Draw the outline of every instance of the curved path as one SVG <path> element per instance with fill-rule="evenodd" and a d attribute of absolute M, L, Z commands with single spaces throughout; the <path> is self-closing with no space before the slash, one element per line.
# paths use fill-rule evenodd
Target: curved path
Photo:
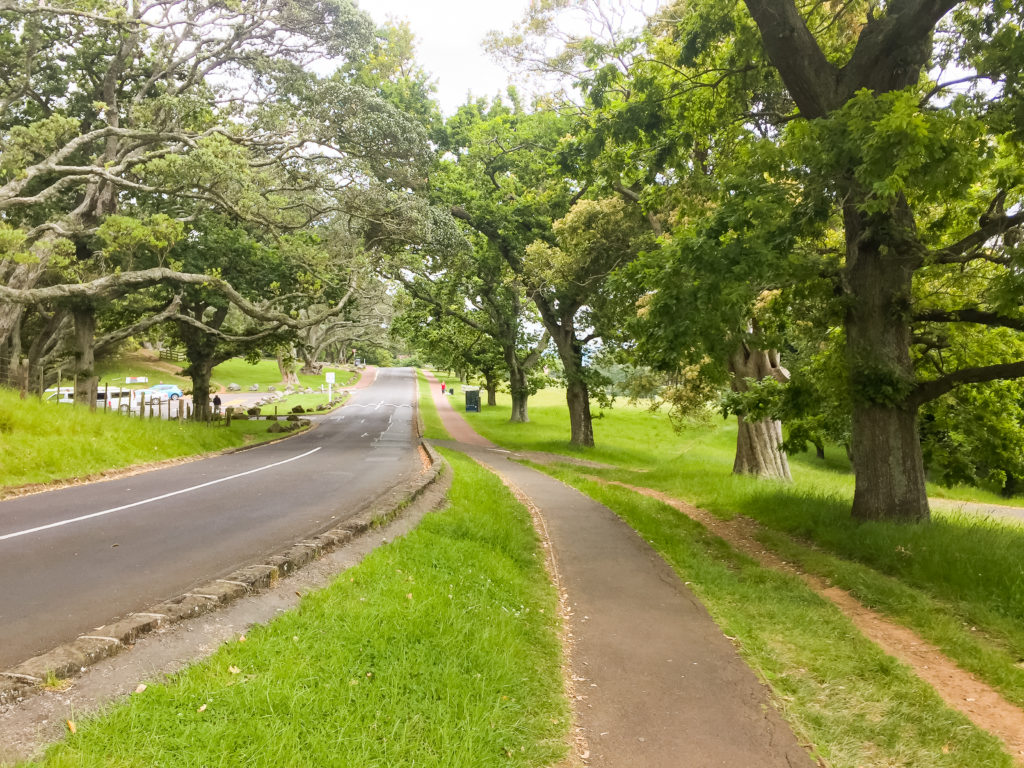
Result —
<path fill-rule="evenodd" d="M 416 474 L 422 467 L 414 439 L 415 384 L 410 369 L 384 369 L 371 386 L 355 390 L 346 406 L 321 418 L 316 429 L 273 444 L 110 481 L 70 487 L 0 502 L 0 668 L 5 668 L 127 614 L 181 594 L 196 585 L 221 576 L 300 539 L 330 528 L 365 508 L 395 484 Z"/>
<path fill-rule="evenodd" d="M 463 451 L 487 466 L 532 502 L 544 521 L 552 546 L 560 584 L 568 598 L 577 722 L 589 747 L 588 765 L 615 768 L 696 768 L 754 766 L 761 768 L 811 768 L 815 763 L 771 704 L 768 691 L 745 664 L 700 603 L 659 555 L 609 509 L 549 476 L 506 459 L 507 453 L 478 435 L 441 392 L 435 379 L 430 387 L 443 424 L 455 440 L 432 442 Z"/>

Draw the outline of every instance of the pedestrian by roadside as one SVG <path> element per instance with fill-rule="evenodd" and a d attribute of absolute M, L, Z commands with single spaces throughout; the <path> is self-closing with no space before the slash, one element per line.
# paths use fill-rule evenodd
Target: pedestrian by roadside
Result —
<path fill-rule="evenodd" d="M 219 394 L 215 394 L 212 402 L 213 404 L 213 408 L 214 414 L 219 414 L 220 412 L 222 402 Z"/>
<path fill-rule="evenodd" d="M 441 384 L 441 389 L 442 395 L 444 395 L 446 391 L 446 384 L 447 383 L 443 382 Z"/>

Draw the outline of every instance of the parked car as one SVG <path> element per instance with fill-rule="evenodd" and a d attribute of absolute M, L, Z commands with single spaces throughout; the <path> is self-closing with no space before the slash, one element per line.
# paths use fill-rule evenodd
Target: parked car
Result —
<path fill-rule="evenodd" d="M 46 402 L 50 402 L 70 404 L 74 402 L 74 387 L 60 387 L 46 390 Z"/>
<path fill-rule="evenodd" d="M 176 400 L 183 396 L 183 392 L 177 385 L 169 384 L 160 384 L 144 389 L 136 390 L 136 397 L 145 402 L 152 400 Z"/>

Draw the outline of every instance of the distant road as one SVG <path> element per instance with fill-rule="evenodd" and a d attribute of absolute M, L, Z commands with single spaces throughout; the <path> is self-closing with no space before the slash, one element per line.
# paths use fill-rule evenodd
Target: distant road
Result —
<path fill-rule="evenodd" d="M 415 377 L 410 369 L 379 369 L 373 385 L 354 392 L 350 401 L 309 432 L 275 444 L 120 479 L 51 491 L 0 503 L 0 670 L 131 612 L 139 611 L 272 553 L 295 541 L 339 524 L 395 484 L 416 474 L 422 467 L 414 442 Z"/>

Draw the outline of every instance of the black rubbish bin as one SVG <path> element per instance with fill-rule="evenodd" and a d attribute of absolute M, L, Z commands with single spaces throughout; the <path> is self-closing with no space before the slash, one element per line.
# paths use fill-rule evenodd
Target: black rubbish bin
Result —
<path fill-rule="evenodd" d="M 463 387 L 465 394 L 465 412 L 480 412 L 480 394 L 479 387 Z"/>

